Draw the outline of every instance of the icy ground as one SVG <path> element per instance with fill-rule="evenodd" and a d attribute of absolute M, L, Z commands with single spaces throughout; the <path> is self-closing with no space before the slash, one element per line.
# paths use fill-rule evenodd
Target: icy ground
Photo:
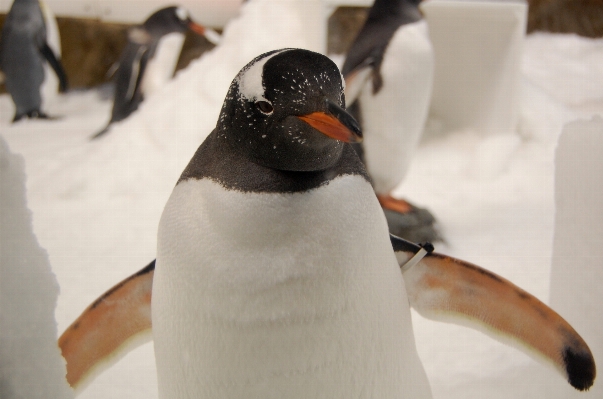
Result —
<path fill-rule="evenodd" d="M 0 135 L 6 139 L 12 152 L 25 156 L 28 205 L 32 211 L 34 232 L 42 248 L 46 249 L 61 290 L 55 314 L 60 334 L 88 304 L 117 282 L 146 265 L 155 255 L 157 223 L 164 205 L 178 177 L 195 150 L 215 124 L 228 85 L 239 69 L 255 56 L 274 47 L 303 47 L 302 26 L 287 5 L 274 5 L 269 11 L 247 6 L 241 19 L 228 26 L 222 45 L 177 75 L 174 81 L 146 101 L 138 112 L 122 124 L 117 124 L 104 139 L 92 142 L 87 139 L 105 125 L 110 113 L 110 102 L 95 90 L 75 92 L 47 101 L 47 112 L 64 117 L 57 121 L 24 121 L 11 126 L 13 107 L 7 94 L 0 96 Z M 407 179 L 396 192 L 434 211 L 447 243 L 438 245 L 437 250 L 475 263 L 502 275 L 548 303 L 554 220 L 554 152 L 564 123 L 603 112 L 603 40 L 582 39 L 574 36 L 537 34 L 527 39 L 523 61 L 520 123 L 517 132 L 504 132 L 494 137 L 471 131 L 445 132 L 432 120 Z M 461 327 L 428 321 L 412 313 L 418 349 L 431 382 L 435 398 L 548 398 L 551 385 L 560 397 L 567 397 L 572 390 L 554 371 L 543 368 L 521 352 L 498 343 L 480 333 Z M 80 394 L 80 398 L 157 398 L 157 392 L 152 343 L 143 345 L 100 376 Z M 278 35 L 266 34 L 265 19 L 270 18 L 272 31 L 284 32 Z M 603 325 L 602 315 L 587 322 Z M 579 398 L 600 397 L 596 390 Z"/>

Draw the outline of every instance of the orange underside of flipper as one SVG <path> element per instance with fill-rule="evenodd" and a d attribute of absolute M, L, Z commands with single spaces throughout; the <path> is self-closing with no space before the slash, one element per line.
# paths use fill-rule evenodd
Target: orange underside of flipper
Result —
<path fill-rule="evenodd" d="M 81 316 L 63 333 L 58 342 L 59 346 L 66 361 L 67 373 L 66 377 L 68 382 L 75 389 L 82 381 L 98 364 L 106 361 L 113 356 L 127 341 L 140 334 L 151 329 L 151 295 L 154 267 L 154 260 L 150 265 L 113 287 L 99 298 L 83 312 Z"/>
<path fill-rule="evenodd" d="M 576 331 L 561 316 L 535 297 L 501 277 L 484 269 L 461 260 L 434 253 L 428 255 L 419 263 L 403 274 L 411 306 L 427 318 L 472 324 L 476 327 L 486 327 L 486 332 L 504 342 L 510 339 L 529 351 L 534 351 L 554 364 L 566 377 L 574 387 L 580 390 L 588 389 L 593 383 L 596 373 L 595 363 L 589 347 Z"/>

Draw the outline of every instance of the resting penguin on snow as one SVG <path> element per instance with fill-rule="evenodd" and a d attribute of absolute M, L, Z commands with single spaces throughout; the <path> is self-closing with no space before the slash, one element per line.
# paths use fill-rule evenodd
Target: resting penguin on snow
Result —
<path fill-rule="evenodd" d="M 385 219 L 363 165 L 348 142 L 358 142 L 362 136 L 355 121 L 346 111 L 341 76 L 335 64 L 325 56 L 305 50 L 283 49 L 260 55 L 243 68 L 232 82 L 215 129 L 204 141 L 179 179 L 164 210 L 159 226 L 157 260 L 99 297 L 64 333 L 58 343 L 67 362 L 67 380 L 77 388 L 102 362 L 125 350 L 125 343 L 153 327 L 160 399 L 204 398 L 382 398 L 431 398 L 430 386 L 415 348 L 409 304 L 428 317 L 459 315 L 522 342 L 553 363 L 574 387 L 583 390 L 592 386 L 596 368 L 588 346 L 566 321 L 537 299 L 502 278 L 480 268 L 389 235 Z"/>
<path fill-rule="evenodd" d="M 46 119 L 50 117 L 41 110 L 42 99 L 40 89 L 45 77 L 44 66 L 44 60 L 48 61 L 59 79 L 59 90 L 64 93 L 67 89 L 67 78 L 61 63 L 47 43 L 47 33 L 43 13 L 38 0 L 15 0 L 5 20 L 0 41 L 0 69 L 4 72 L 6 90 L 10 93 L 16 108 L 13 123 L 25 117 Z"/>
<path fill-rule="evenodd" d="M 106 127 L 91 138 L 100 137 L 108 131 L 111 124 L 125 119 L 133 112 L 138 109 L 139 104 L 143 101 L 145 95 L 143 81 L 148 65 L 155 55 L 159 42 L 165 35 L 178 32 L 182 33 L 190 30 L 200 35 L 204 35 L 215 44 L 219 37 L 215 31 L 204 27 L 192 21 L 188 11 L 182 7 L 172 6 L 158 10 L 154 13 L 141 25 L 129 30 L 128 35 L 128 42 L 121 56 L 113 78 L 115 85 L 114 101 L 110 120 Z"/>
<path fill-rule="evenodd" d="M 361 124 L 365 139 L 359 149 L 374 184 L 374 188 L 386 215 L 391 233 L 416 241 L 431 241 L 438 238 L 434 225 L 434 218 L 427 210 L 418 208 L 404 200 L 394 198 L 389 193 L 400 184 L 407 172 L 421 136 L 425 123 L 430 102 L 433 81 L 434 63 L 433 49 L 429 38 L 427 25 L 418 7 L 420 0 L 375 0 L 367 19 L 348 51 L 342 72 L 346 81 L 346 98 Z"/>

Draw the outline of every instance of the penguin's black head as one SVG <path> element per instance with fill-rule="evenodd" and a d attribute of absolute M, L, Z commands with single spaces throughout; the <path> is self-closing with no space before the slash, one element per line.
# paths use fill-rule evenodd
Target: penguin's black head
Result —
<path fill-rule="evenodd" d="M 341 73 L 335 64 L 326 56 L 306 50 L 296 49 L 284 49 L 270 52 L 259 56 L 242 69 L 232 83 L 222 108 L 217 127 L 218 140 L 225 140 L 232 149 L 256 163 L 271 168 L 290 171 L 315 171 L 327 169 L 338 161 L 343 151 L 344 142 L 356 142 L 362 140 L 359 125 L 344 109 L 345 105 Z"/>
<path fill-rule="evenodd" d="M 182 33 L 191 30 L 201 35 L 203 35 L 205 31 L 204 27 L 192 21 L 190 17 L 190 13 L 185 8 L 177 6 L 171 6 L 159 10 L 154 13 L 147 19 L 143 25 L 146 30 L 152 35 L 159 37 L 171 33 L 179 32 Z"/>

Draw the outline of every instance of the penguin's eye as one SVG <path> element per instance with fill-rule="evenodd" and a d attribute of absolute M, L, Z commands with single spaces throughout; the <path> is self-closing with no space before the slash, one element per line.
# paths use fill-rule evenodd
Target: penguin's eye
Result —
<path fill-rule="evenodd" d="M 256 106 L 262 113 L 267 115 L 272 114 L 274 109 L 271 103 L 267 101 L 257 101 L 255 104 Z"/>

